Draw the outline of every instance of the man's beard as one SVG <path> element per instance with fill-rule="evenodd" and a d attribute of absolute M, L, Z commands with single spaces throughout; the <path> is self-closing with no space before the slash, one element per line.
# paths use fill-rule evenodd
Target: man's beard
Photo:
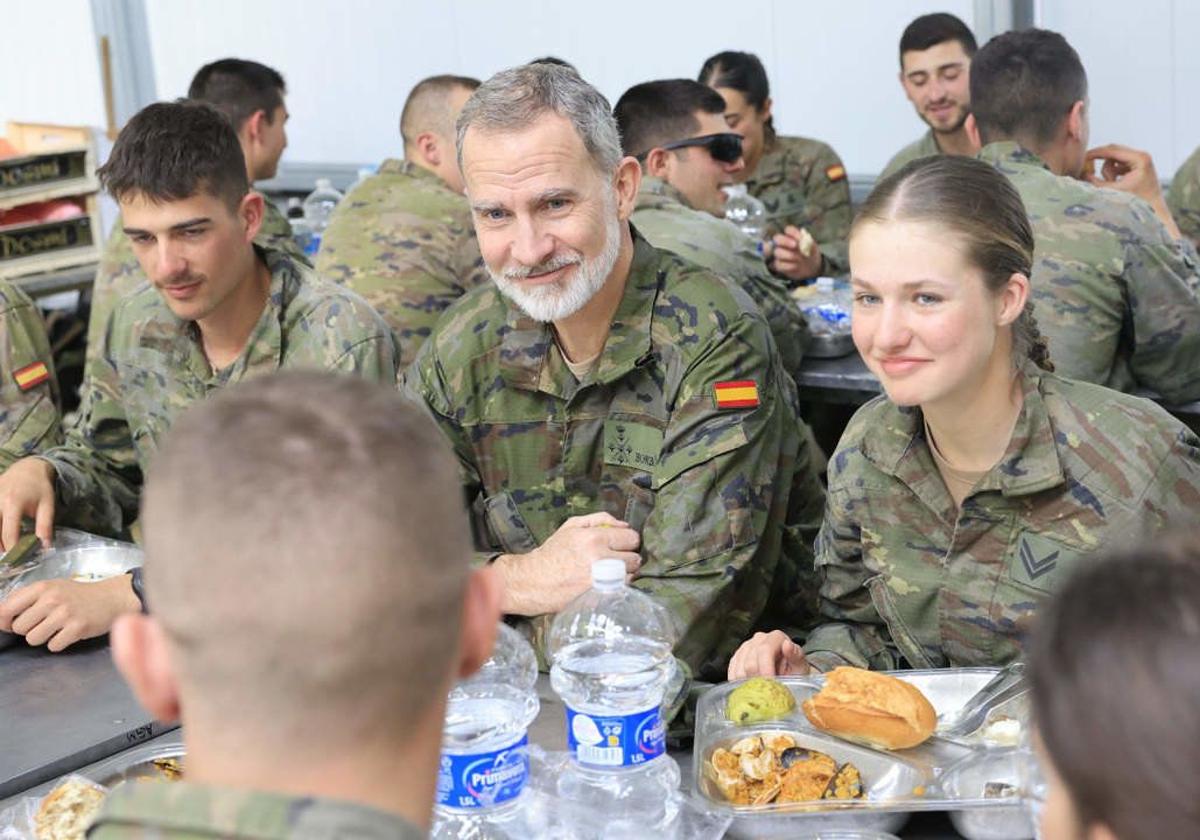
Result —
<path fill-rule="evenodd" d="M 586 305 L 604 285 L 618 258 L 621 244 L 620 227 L 614 203 L 606 209 L 605 244 L 598 255 L 587 261 L 580 252 L 570 249 L 563 253 L 555 253 L 550 259 L 536 266 L 511 268 L 495 271 L 488 267 L 489 273 L 502 294 L 513 302 L 530 317 L 539 322 L 554 322 L 573 315 Z M 575 268 L 564 281 L 526 287 L 520 281 L 532 274 L 542 274 L 573 264 Z"/>
<path fill-rule="evenodd" d="M 954 134 L 961 130 L 965 124 L 965 122 L 970 113 L 970 107 L 960 107 L 959 116 L 949 127 L 943 128 L 936 126 L 925 114 L 921 114 L 922 118 L 934 133 L 941 134 Z"/>

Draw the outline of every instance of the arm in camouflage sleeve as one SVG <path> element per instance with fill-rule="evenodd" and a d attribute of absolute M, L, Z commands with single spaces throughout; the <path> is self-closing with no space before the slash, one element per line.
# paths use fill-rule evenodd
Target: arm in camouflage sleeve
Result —
<path fill-rule="evenodd" d="M 823 145 L 822 152 L 814 160 L 808 172 L 804 189 L 812 220 L 807 228 L 819 245 L 824 258 L 823 273 L 831 275 L 845 273 L 849 269 L 847 242 L 853 214 L 849 182 L 843 163 L 831 147 Z"/>
<path fill-rule="evenodd" d="M 49 343 L 38 309 L 28 297 L 18 289 L 0 284 L 0 401 L 0 472 L 18 459 L 61 442 L 62 433 L 57 402 L 57 387 Z M 24 388 L 15 381 L 15 372 L 40 362 L 45 364 L 49 377 L 45 382 Z"/>
<path fill-rule="evenodd" d="M 1197 275 L 1198 260 L 1195 248 L 1188 240 L 1174 241 L 1148 207 L 1134 207 L 1135 213 L 1145 218 L 1146 236 L 1133 236 L 1126 246 L 1124 275 L 1131 309 L 1134 346 L 1130 364 L 1138 383 L 1157 392 L 1168 402 L 1179 403 L 1200 399 L 1200 279 Z"/>
<path fill-rule="evenodd" d="M 43 453 L 42 457 L 52 465 L 56 474 L 55 488 L 58 505 L 55 523 L 72 525 L 94 533 L 117 536 L 135 519 L 143 477 L 120 396 L 121 392 L 116 369 L 109 352 L 112 320 L 110 315 L 109 330 L 101 341 L 99 354 L 89 360 L 77 420 L 67 431 L 65 443 Z"/>
<path fill-rule="evenodd" d="M 1172 180 L 1166 198 L 1167 205 L 1176 223 L 1185 236 L 1200 248 L 1200 149 L 1197 149 L 1179 168 Z"/>
<path fill-rule="evenodd" d="M 835 473 L 838 454 L 830 462 L 831 478 L 824 521 L 816 544 L 816 563 L 820 584 L 820 612 L 827 621 L 813 630 L 804 646 L 805 656 L 823 672 L 840 665 L 849 665 L 877 670 L 892 670 L 901 666 L 903 660 L 884 623 L 874 606 L 867 583 L 873 575 L 865 566 L 862 559 L 860 526 L 855 520 L 850 492 L 844 487 L 837 487 Z"/>
<path fill-rule="evenodd" d="M 765 606 L 778 562 L 783 522 L 798 440 L 795 417 L 778 381 L 781 376 L 765 324 L 755 316 L 740 314 L 696 358 L 684 374 L 664 438 L 663 449 L 645 502 L 654 506 L 642 529 L 642 563 L 633 586 L 647 592 L 671 612 L 679 638 L 675 654 L 703 678 L 722 678 L 730 654 L 749 633 Z M 722 381 L 755 380 L 759 389 L 759 405 L 753 408 L 717 409 L 712 386 Z"/>

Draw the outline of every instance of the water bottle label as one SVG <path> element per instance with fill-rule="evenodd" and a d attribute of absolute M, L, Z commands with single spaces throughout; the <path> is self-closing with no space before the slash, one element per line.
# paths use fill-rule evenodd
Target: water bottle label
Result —
<path fill-rule="evenodd" d="M 322 237 L 321 233 L 312 233 L 305 242 L 303 249 L 306 256 L 315 257 L 319 250 Z"/>
<path fill-rule="evenodd" d="M 465 809 L 496 806 L 514 799 L 522 792 L 529 775 L 528 736 L 500 750 L 485 753 L 441 756 L 437 788 L 437 804 L 447 807 Z"/>
<path fill-rule="evenodd" d="M 568 749 L 581 764 L 598 767 L 623 767 L 640 765 L 663 754 L 666 750 L 665 729 L 659 706 L 626 716 L 603 716 L 589 715 L 566 708 Z"/>

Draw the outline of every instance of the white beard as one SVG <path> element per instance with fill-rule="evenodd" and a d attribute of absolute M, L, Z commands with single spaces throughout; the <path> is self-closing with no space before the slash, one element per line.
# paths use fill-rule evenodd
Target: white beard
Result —
<path fill-rule="evenodd" d="M 615 200 L 612 208 L 606 208 L 607 219 L 604 245 L 600 253 L 592 260 L 585 260 L 580 252 L 572 250 L 555 254 L 548 260 L 536 266 L 504 269 L 498 272 L 487 268 L 500 291 L 530 317 L 539 322 L 554 322 L 573 315 L 589 302 L 602 287 L 616 264 L 621 244 L 620 225 L 615 209 Z M 563 280 L 539 286 L 525 287 L 518 282 L 531 274 L 541 274 L 571 265 L 576 266 Z"/>

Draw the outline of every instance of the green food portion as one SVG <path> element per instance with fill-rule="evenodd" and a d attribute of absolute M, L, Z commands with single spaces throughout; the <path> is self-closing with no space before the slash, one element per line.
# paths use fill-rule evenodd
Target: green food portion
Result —
<path fill-rule="evenodd" d="M 794 710 L 796 703 L 791 691 L 781 683 L 772 679 L 760 677 L 753 677 L 729 694 L 726 706 L 726 716 L 731 721 L 742 725 L 781 718 Z"/>

